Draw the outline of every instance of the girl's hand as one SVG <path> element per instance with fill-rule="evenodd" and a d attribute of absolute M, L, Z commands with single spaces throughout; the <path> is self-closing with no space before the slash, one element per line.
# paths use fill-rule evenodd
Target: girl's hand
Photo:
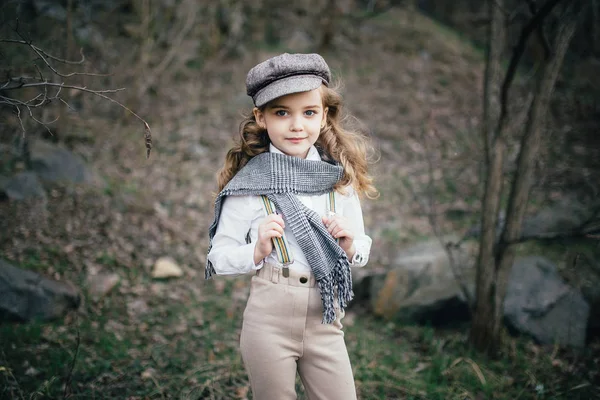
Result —
<path fill-rule="evenodd" d="M 356 250 L 354 244 L 354 232 L 350 228 L 350 224 L 345 217 L 338 215 L 334 215 L 330 217 L 324 216 L 323 215 L 322 220 L 329 232 L 334 238 L 339 239 L 339 246 L 346 252 L 348 259 L 352 259 Z"/>
<path fill-rule="evenodd" d="M 272 238 L 275 237 L 282 237 L 283 235 L 285 224 L 283 219 L 280 215 L 274 214 L 269 214 L 258 227 L 258 237 L 254 251 L 254 263 L 257 264 L 271 253 L 273 249 Z"/>

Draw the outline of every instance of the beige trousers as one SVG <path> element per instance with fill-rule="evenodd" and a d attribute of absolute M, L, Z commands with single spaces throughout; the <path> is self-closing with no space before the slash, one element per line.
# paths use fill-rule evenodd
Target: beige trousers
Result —
<path fill-rule="evenodd" d="M 313 275 L 301 275 L 291 270 L 289 278 L 285 278 L 278 267 L 266 263 L 252 279 L 250 295 L 244 313 L 240 344 L 242 356 L 250 381 L 255 400 L 281 400 L 296 399 L 295 385 L 296 371 L 300 376 L 309 400 L 349 400 L 356 399 L 356 393 L 352 371 L 344 339 L 341 321 L 344 313 L 337 309 L 337 319 L 331 324 L 322 324 L 322 306 L 320 294 Z"/>

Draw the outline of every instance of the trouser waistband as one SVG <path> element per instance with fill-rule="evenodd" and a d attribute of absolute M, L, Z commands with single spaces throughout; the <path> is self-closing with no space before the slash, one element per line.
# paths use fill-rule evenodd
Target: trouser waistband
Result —
<path fill-rule="evenodd" d="M 273 283 L 284 284 L 299 287 L 316 287 L 316 279 L 312 273 L 300 272 L 289 269 L 289 277 L 284 277 L 283 275 L 282 266 L 269 263 L 264 263 L 261 269 L 257 270 L 256 275 L 261 278 L 272 281 Z"/>

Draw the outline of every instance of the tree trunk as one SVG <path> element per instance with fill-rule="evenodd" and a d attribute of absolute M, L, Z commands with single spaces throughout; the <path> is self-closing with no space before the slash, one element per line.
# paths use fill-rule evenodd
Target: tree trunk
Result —
<path fill-rule="evenodd" d="M 491 149 L 500 112 L 499 98 L 501 82 L 501 60 L 506 38 L 506 28 L 502 12 L 504 5 L 504 0 L 498 1 L 488 1 L 490 20 L 488 36 L 487 56 L 485 70 L 484 92 L 483 105 L 483 131 L 486 160 L 487 165 L 490 165 L 491 157 Z"/>
<path fill-rule="evenodd" d="M 490 19 L 484 89 L 484 110 L 483 133 L 486 150 L 486 161 L 487 167 L 485 189 L 482 211 L 482 232 L 477 265 L 476 288 L 476 304 L 474 308 L 470 339 L 475 348 L 483 352 L 487 352 L 489 344 L 493 342 L 494 330 L 489 318 L 493 313 L 494 306 L 495 256 L 496 229 L 500 198 L 502 190 L 503 168 L 506 145 L 502 130 L 504 125 L 501 121 L 497 121 L 500 107 L 498 100 L 498 96 L 500 85 L 500 64 L 502 52 L 504 46 L 505 28 L 502 12 L 504 0 L 488 1 Z M 495 131 L 497 125 L 499 129 Z"/>
<path fill-rule="evenodd" d="M 516 175 L 512 187 L 508 205 L 507 218 L 500 245 L 495 302 L 496 330 L 500 329 L 503 311 L 502 307 L 505 295 L 511 267 L 514 261 L 516 249 L 516 241 L 521 237 L 522 224 L 525 214 L 532 181 L 535 160 L 538 156 L 546 113 L 559 71 L 562 65 L 566 51 L 575 31 L 578 19 L 577 15 L 569 16 L 560 26 L 554 42 L 554 54 L 545 64 L 539 78 L 534 99 L 530 109 L 526 130 L 521 142 L 521 149 L 519 155 Z"/>
<path fill-rule="evenodd" d="M 495 138 L 491 140 L 487 175 L 482 214 L 482 234 L 477 269 L 477 298 L 470 335 L 471 342 L 476 349 L 489 355 L 494 355 L 500 343 L 500 334 L 503 318 L 503 304 L 511 268 L 515 254 L 514 242 L 518 240 L 521 234 L 521 227 L 527 204 L 533 171 L 534 160 L 538 154 L 541 138 L 542 126 L 556 79 L 569 43 L 575 30 L 577 17 L 573 16 L 562 22 L 554 43 L 554 55 L 545 63 L 537 85 L 535 97 L 528 114 L 528 120 L 519 155 L 518 166 L 510 195 L 506 223 L 500 244 L 496 246 L 496 226 L 500 197 L 502 190 L 502 170 L 506 144 L 505 140 L 507 127 L 505 112 L 501 114 Z M 492 2 L 492 22 L 494 19 L 493 8 L 502 6 L 496 2 Z M 484 126 L 484 133 L 489 129 Z"/>

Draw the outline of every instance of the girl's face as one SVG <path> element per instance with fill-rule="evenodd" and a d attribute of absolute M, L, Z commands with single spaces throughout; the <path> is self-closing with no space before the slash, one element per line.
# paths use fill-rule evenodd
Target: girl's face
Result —
<path fill-rule="evenodd" d="M 272 101 L 262 111 L 257 108 L 253 110 L 257 123 L 268 132 L 268 136 L 275 147 L 287 155 L 302 158 L 306 157 L 311 146 L 317 141 L 321 129 L 325 124 L 328 109 L 323 107 L 320 89 L 310 91 L 291 94 L 283 96 Z"/>

